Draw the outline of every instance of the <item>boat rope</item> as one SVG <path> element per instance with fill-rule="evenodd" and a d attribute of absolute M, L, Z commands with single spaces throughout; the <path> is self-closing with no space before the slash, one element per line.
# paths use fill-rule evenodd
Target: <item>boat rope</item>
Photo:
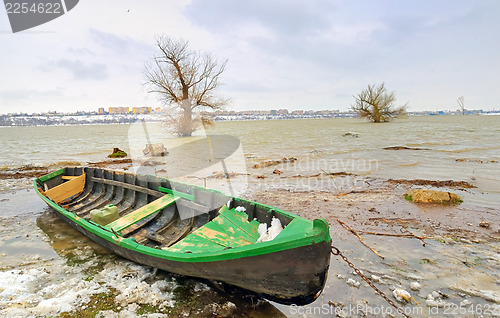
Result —
<path fill-rule="evenodd" d="M 340 251 L 339 249 L 332 245 L 331 248 L 331 253 L 336 256 L 340 256 L 359 276 L 383 298 L 393 307 L 396 308 L 397 312 L 407 318 L 411 317 L 406 314 L 405 314 L 404 310 L 399 306 L 382 291 L 377 287 L 374 284 L 370 279 L 363 274 L 360 270 L 356 268 L 354 264 L 347 259 Z"/>

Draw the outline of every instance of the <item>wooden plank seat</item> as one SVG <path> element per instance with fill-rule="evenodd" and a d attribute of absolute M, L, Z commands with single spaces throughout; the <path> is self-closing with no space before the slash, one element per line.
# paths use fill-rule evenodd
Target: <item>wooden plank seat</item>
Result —
<path fill-rule="evenodd" d="M 179 198 L 172 195 L 165 195 L 141 207 L 110 223 L 105 226 L 105 228 L 111 229 L 117 232 L 119 232 L 127 228 L 145 218 L 161 210 L 177 201 Z"/>
<path fill-rule="evenodd" d="M 219 215 L 215 218 L 187 236 L 177 243 L 169 247 L 164 247 L 165 250 L 190 253 L 198 253 L 237 247 L 253 244 L 256 242 L 259 236 L 257 230 L 260 222 L 254 221 L 249 222 L 247 219 L 249 217 L 243 212 L 236 211 L 235 209 L 230 209 L 224 205 L 219 211 Z"/>
<path fill-rule="evenodd" d="M 81 176 L 62 176 L 61 179 L 66 180 L 71 180 L 79 177 Z"/>
<path fill-rule="evenodd" d="M 62 183 L 50 189 L 48 189 L 44 192 L 46 196 L 56 203 L 60 203 L 83 192 L 85 185 L 85 174 L 81 174 L 83 175 L 73 177 L 68 181 Z"/>

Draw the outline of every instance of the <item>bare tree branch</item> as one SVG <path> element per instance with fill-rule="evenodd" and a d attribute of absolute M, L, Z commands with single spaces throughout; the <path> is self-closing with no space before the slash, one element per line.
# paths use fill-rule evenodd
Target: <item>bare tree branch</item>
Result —
<path fill-rule="evenodd" d="M 353 96 L 355 99 L 355 104 L 351 106 L 352 110 L 358 113 L 360 117 L 364 117 L 373 122 L 379 123 L 380 122 L 387 122 L 393 118 L 406 115 L 406 104 L 402 106 L 395 106 L 396 96 L 394 92 L 387 93 L 384 82 L 378 86 L 372 85 L 368 85 L 368 88 L 362 91 L 357 96 Z"/>
<path fill-rule="evenodd" d="M 178 134 L 182 136 L 190 136 L 196 128 L 192 123 L 192 111 L 198 107 L 217 109 L 221 108 L 227 101 L 216 97 L 214 90 L 220 85 L 219 76 L 224 72 L 227 60 L 220 65 L 213 56 L 189 49 L 189 43 L 184 40 L 178 40 L 165 36 L 158 36 L 155 44 L 161 53 L 153 59 L 154 63 L 146 65 L 145 74 L 147 81 L 151 88 L 149 92 L 158 93 L 165 104 L 181 110 Z"/>

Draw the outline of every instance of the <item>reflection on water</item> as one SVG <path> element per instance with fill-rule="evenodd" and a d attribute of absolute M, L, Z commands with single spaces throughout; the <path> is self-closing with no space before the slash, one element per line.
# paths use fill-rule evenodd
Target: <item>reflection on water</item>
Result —
<path fill-rule="evenodd" d="M 74 257 L 81 258 L 85 256 L 91 257 L 95 254 L 104 256 L 111 253 L 83 235 L 62 220 L 49 208 L 43 214 L 36 218 L 36 224 L 47 236 L 49 240 L 48 242 L 54 251 L 71 262 Z"/>

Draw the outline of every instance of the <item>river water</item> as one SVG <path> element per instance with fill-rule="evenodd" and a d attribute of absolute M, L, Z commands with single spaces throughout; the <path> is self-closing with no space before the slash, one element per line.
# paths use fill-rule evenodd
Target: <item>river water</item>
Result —
<path fill-rule="evenodd" d="M 171 153 L 164 160 L 165 168 L 152 168 L 154 173 L 178 176 L 190 182 L 217 188 L 217 172 L 234 173 L 241 177 L 241 186 L 222 184 L 221 189 L 243 193 L 254 187 L 285 188 L 291 186 L 307 187 L 311 190 L 345 191 L 345 185 L 332 183 L 312 183 L 289 184 L 286 177 L 343 172 L 374 178 L 446 180 L 466 181 L 477 187 L 461 192 L 465 207 L 496 208 L 500 200 L 500 118 L 496 116 L 429 116 L 414 117 L 383 124 L 372 124 L 356 119 L 336 119 L 221 122 L 194 137 L 178 139 L 170 138 L 161 124 L 59 126 L 41 127 L 0 127 L 0 172 L 12 172 L 24 166 L 43 167 L 51 169 L 66 165 L 85 164 L 104 160 L 115 146 L 133 155 L 134 162 L 127 169 L 148 169 L 147 165 L 139 168 L 145 143 L 163 142 Z M 0 315 L 13 317 L 34 316 L 51 316 L 84 308 L 96 302 L 96 297 L 112 297 L 115 306 L 94 309 L 106 316 L 134 317 L 159 312 L 170 312 L 170 316 L 207 316 L 229 312 L 236 316 L 255 317 L 322 317 L 331 315 L 328 299 L 361 306 L 381 304 L 370 289 L 344 284 L 350 278 L 360 281 L 347 266 L 337 265 L 331 269 L 324 295 L 311 306 L 298 308 L 262 302 L 256 305 L 243 296 L 220 292 L 205 282 L 179 277 L 134 264 L 109 254 L 56 218 L 34 193 L 29 179 L 7 179 L 0 179 Z M 475 311 L 461 316 L 479 316 L 477 305 L 484 309 L 484 317 L 500 315 L 498 244 L 475 246 L 465 243 L 431 241 L 424 250 L 418 241 L 388 242 L 373 238 L 371 243 L 377 245 L 381 252 L 393 256 L 381 263 L 367 251 L 358 251 L 359 242 L 335 233 L 331 234 L 348 251 L 360 253 L 356 260 L 382 284 L 399 286 L 424 279 L 428 282 L 426 289 L 420 292 L 421 300 L 441 288 L 443 281 L 456 279 L 455 271 L 463 270 L 461 262 L 437 260 L 439 264 L 428 264 L 438 255 L 445 253 L 468 256 L 471 264 L 478 263 L 482 265 L 482 271 L 474 271 L 472 265 L 463 274 L 464 279 L 477 282 L 477 288 L 455 282 L 444 285 L 457 287 L 434 295 L 435 303 L 445 304 L 451 292 L 458 293 L 462 300 L 449 303 L 470 305 L 475 303 Z M 279 166 L 253 168 L 257 164 L 284 158 L 296 158 Z M 197 142 L 206 141 L 205 134 L 227 137 L 208 140 L 210 151 L 206 152 Z M 426 311 L 415 316 L 447 316 L 442 310 L 436 315 L 429 311 L 432 306 L 422 306 Z M 281 169 L 280 179 L 272 178 L 275 167 Z M 213 164 L 199 163 L 211 155 Z M 345 317 L 363 315 L 358 311 L 354 314 L 339 313 Z M 387 147 L 406 147 L 411 149 L 388 150 Z M 432 276 L 427 274 L 432 265 Z"/>
<path fill-rule="evenodd" d="M 252 172 L 252 166 L 264 160 L 274 160 L 286 157 L 294 157 L 299 160 L 292 165 L 296 174 L 343 171 L 367 176 L 398 179 L 422 179 L 467 181 L 478 188 L 465 194 L 465 203 L 495 207 L 500 200 L 500 116 L 427 116 L 409 118 L 382 124 L 374 124 L 355 119 L 327 119 L 219 122 L 205 133 L 237 137 L 240 142 L 240 152 L 236 151 L 233 160 L 240 172 Z M 84 163 L 102 160 L 115 146 L 139 157 L 146 141 L 136 137 L 143 131 L 141 126 L 127 125 L 85 125 L 78 126 L 20 127 L 4 127 L 0 129 L 0 167 L 7 169 L 26 165 L 45 166 Z M 176 170 L 189 168 L 183 174 L 203 177 L 203 173 L 208 174 L 218 168 L 210 167 L 200 173 L 196 162 L 192 162 L 196 148 L 175 147 L 200 137 L 176 139 L 169 138 L 161 124 L 148 124 L 147 131 L 149 141 L 162 141 L 173 154 L 178 149 L 177 162 L 169 162 Z M 422 150 L 385 150 L 384 148 L 398 146 Z M 249 178 L 249 183 L 253 182 L 256 178 Z"/>

